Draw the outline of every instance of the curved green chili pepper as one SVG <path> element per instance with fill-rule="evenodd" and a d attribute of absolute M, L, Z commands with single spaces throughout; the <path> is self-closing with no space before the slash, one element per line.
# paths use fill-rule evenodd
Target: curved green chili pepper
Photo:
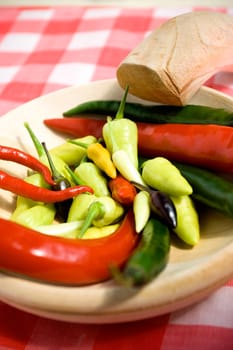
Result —
<path fill-rule="evenodd" d="M 175 163 L 183 175 L 189 182 L 193 188 L 193 192 L 192 197 L 196 200 L 229 216 L 233 217 L 233 185 L 232 181 L 227 180 L 222 177 L 207 170 L 189 165 L 179 163 Z"/>
<path fill-rule="evenodd" d="M 112 270 L 113 277 L 121 284 L 131 287 L 136 286 L 141 286 L 149 282 L 163 270 L 166 266 L 169 258 L 170 244 L 170 233 L 168 227 L 155 217 L 150 218 L 143 231 L 141 239 L 137 247 L 121 272 L 117 268 L 113 267 Z"/>

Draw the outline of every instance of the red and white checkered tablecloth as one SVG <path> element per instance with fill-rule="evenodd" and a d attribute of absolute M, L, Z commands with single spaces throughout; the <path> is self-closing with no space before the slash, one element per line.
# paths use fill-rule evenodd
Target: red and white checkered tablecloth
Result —
<path fill-rule="evenodd" d="M 83 7 L 0 7 L 0 116 L 25 102 L 44 94 L 65 87 L 115 77 L 116 67 L 132 48 L 144 38 L 148 33 L 170 17 L 186 12 L 207 9 L 190 7 L 180 8 L 155 8 Z M 0 302 L 0 350 L 51 350 L 70 349 L 93 350 L 132 350 L 150 349 L 157 350 L 233 350 L 233 281 L 227 283 L 201 302 L 174 313 L 146 320 L 122 324 L 100 325 L 75 324 L 45 319 L 20 311 Z M 219 73 L 208 81 L 207 85 L 233 96 L 233 73 Z M 233 8 L 208 8 L 208 10 L 226 12 L 233 15 Z"/>

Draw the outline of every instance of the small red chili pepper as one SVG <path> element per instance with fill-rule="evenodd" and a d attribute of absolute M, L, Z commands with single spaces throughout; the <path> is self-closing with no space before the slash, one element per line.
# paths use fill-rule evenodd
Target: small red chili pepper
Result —
<path fill-rule="evenodd" d="M 20 164 L 28 167 L 42 174 L 46 182 L 51 185 L 54 185 L 55 183 L 53 179 L 49 168 L 38 160 L 38 159 L 18 149 L 6 146 L 0 145 L 0 159 L 8 161 L 16 162 Z"/>
<path fill-rule="evenodd" d="M 95 283 L 105 280 L 111 277 L 110 269 L 113 265 L 120 268 L 127 260 L 135 247 L 138 240 L 138 236 L 135 231 L 133 213 L 131 211 L 127 213 L 120 226 L 115 233 L 105 237 L 96 239 L 70 239 L 45 235 L 38 232 L 15 223 L 4 219 L 0 219 L 0 232 L 2 233 L 0 237 L 0 270 L 16 273 L 46 282 L 68 285 L 79 285 Z"/>
<path fill-rule="evenodd" d="M 47 203 L 54 203 L 63 201 L 74 197 L 82 193 L 87 192 L 93 193 L 92 187 L 84 186 L 76 186 L 68 188 L 58 191 L 54 191 L 44 188 L 36 186 L 14 176 L 10 175 L 5 172 L 0 170 L 0 188 L 8 191 L 12 192 L 17 195 L 32 199 L 32 200 Z"/>
<path fill-rule="evenodd" d="M 153 124 L 138 122 L 138 150 L 140 155 L 147 157 L 163 156 L 171 160 L 183 162 L 198 166 L 203 166 L 203 167 L 218 171 L 233 172 L 233 128 L 228 126 L 209 124 L 205 125 L 191 124 Z M 46 125 L 55 130 L 62 132 L 67 132 L 76 137 L 82 137 L 91 134 L 100 138 L 104 121 L 99 119 L 75 118 L 62 118 L 60 119 L 50 119 L 43 121 Z"/>
<path fill-rule="evenodd" d="M 133 185 L 121 175 L 117 175 L 116 179 L 112 179 L 108 182 L 109 188 L 111 192 L 113 198 L 120 203 L 125 206 L 128 206 L 132 204 L 137 192 L 135 186 Z"/>

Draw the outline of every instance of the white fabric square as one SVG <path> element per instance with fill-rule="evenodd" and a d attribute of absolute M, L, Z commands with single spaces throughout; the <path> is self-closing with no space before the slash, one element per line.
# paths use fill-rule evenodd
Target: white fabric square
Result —
<path fill-rule="evenodd" d="M 12 66 L 10 67 L 0 67 L 0 84 L 5 84 L 11 82 L 14 76 L 17 72 L 19 70 L 19 66 Z"/>
<path fill-rule="evenodd" d="M 212 294 L 206 299 L 186 309 L 183 309 L 175 312 L 171 315 L 170 322 L 171 324 L 188 325 L 209 325 L 219 327 L 233 328 L 233 304 L 232 302 L 233 298 L 233 288 L 225 286 Z M 232 312 L 229 312 L 229 307 L 232 311 Z"/>
<path fill-rule="evenodd" d="M 45 20 L 50 19 L 53 15 L 54 11 L 51 9 L 45 10 L 41 10 L 38 9 L 34 10 L 21 10 L 23 11 L 19 14 L 18 19 L 23 20 L 36 20 L 40 19 L 41 20 Z"/>
<path fill-rule="evenodd" d="M 81 32 L 74 34 L 68 46 L 68 50 L 84 49 L 87 48 L 100 47 L 104 46 L 109 36 L 110 32 L 107 30 L 103 30 L 103 31 L 83 32 Z"/>
<path fill-rule="evenodd" d="M 175 17 L 181 15 L 185 13 L 192 12 L 193 8 L 194 7 L 190 7 L 186 6 L 188 7 L 163 7 L 158 7 L 158 8 L 154 10 L 154 17 L 163 18 L 170 18 Z"/>
<path fill-rule="evenodd" d="M 58 64 L 54 69 L 50 75 L 48 81 L 48 82 L 53 83 L 63 84 L 70 85 L 74 85 L 86 83 L 90 81 L 94 73 L 95 69 L 95 65 L 82 63 L 66 63 L 62 64 Z"/>
<path fill-rule="evenodd" d="M 0 44 L 0 51 L 5 52 L 31 52 L 35 48 L 37 44 L 40 39 L 40 35 L 39 34 L 31 33 L 10 33 L 5 36 Z"/>

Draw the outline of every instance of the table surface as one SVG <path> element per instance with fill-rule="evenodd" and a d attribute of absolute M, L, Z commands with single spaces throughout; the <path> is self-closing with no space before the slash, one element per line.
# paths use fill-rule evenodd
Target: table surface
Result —
<path fill-rule="evenodd" d="M 58 6 L 37 6 L 5 6 L 0 9 L 0 115 L 34 98 L 70 85 L 81 84 L 96 80 L 115 78 L 115 69 L 126 54 L 152 30 L 171 17 L 186 12 L 206 9 L 233 14 L 233 8 L 210 8 L 194 6 L 185 6 L 168 8 L 159 6 L 146 7 L 108 6 Z M 78 349 L 91 350 L 118 349 L 125 350 L 129 349 L 192 350 L 233 350 L 233 280 L 227 283 L 201 302 L 176 312 L 147 320 L 124 324 L 98 325 L 75 324 L 51 320 L 26 313 L 0 302 L 0 350 L 13 349 L 23 350 L 64 349 Z M 229 73 L 218 73 L 205 84 L 233 96 L 233 76 Z"/>

